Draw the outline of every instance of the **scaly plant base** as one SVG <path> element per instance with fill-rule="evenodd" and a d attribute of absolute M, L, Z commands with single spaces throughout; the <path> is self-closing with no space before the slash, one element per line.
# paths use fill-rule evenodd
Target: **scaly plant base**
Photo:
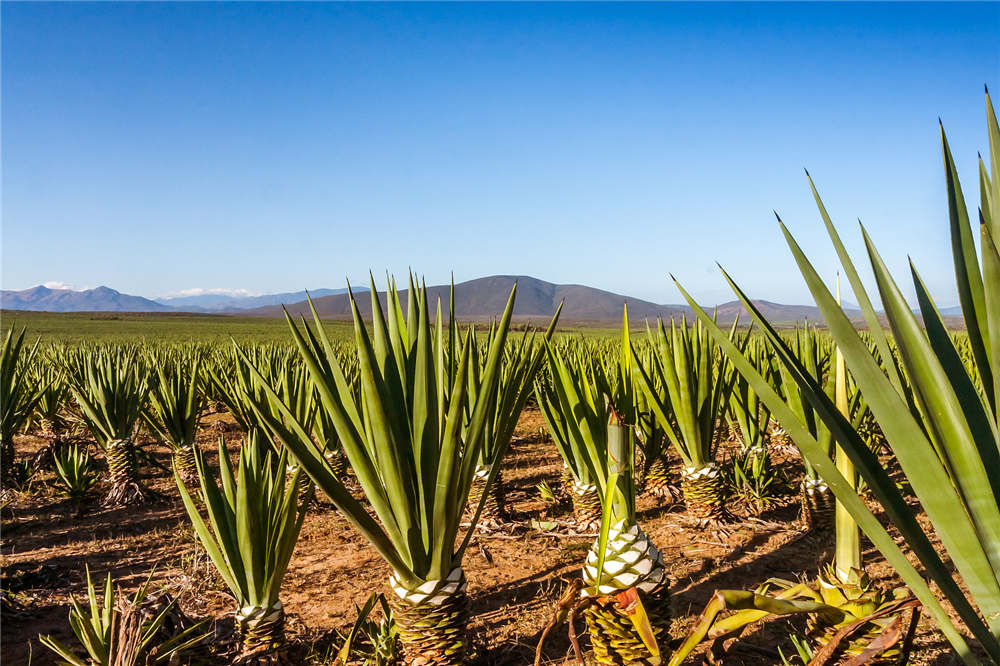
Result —
<path fill-rule="evenodd" d="M 662 458 L 656 458 L 648 468 L 644 477 L 644 491 L 651 496 L 671 504 L 680 501 L 682 494 L 679 488 L 673 484 L 668 466 Z"/>
<path fill-rule="evenodd" d="M 127 438 L 108 443 L 106 450 L 106 455 L 109 472 L 110 489 L 103 502 L 104 507 L 117 507 L 143 503 L 150 500 L 155 496 L 152 492 L 142 486 L 139 479 L 133 440 Z"/>
<path fill-rule="evenodd" d="M 183 447 L 174 451 L 173 460 L 184 483 L 189 485 L 198 483 L 198 479 L 195 458 L 195 453 L 193 447 Z"/>
<path fill-rule="evenodd" d="M 600 664 L 659 664 L 659 636 L 667 631 L 671 615 L 669 591 L 662 556 L 639 526 L 622 520 L 610 527 L 604 552 L 603 566 L 598 571 L 600 538 L 596 540 L 589 552 L 583 575 L 585 586 L 582 591 L 583 597 L 592 597 L 593 601 L 584 611 L 596 662 Z"/>
<path fill-rule="evenodd" d="M 580 533 L 590 533 L 597 532 L 600 528 L 602 509 L 596 486 L 589 484 L 581 484 L 574 481 L 571 485 L 571 495 L 573 506 L 573 514 L 572 518 L 573 530 Z"/>
<path fill-rule="evenodd" d="M 476 530 L 490 532 L 499 530 L 510 521 L 510 514 L 506 505 L 506 490 L 504 483 L 502 469 L 499 469 L 487 494 Z M 469 521 L 473 518 L 483 496 L 484 487 L 489 473 L 489 468 L 477 466 L 472 486 L 466 506 L 466 517 Z"/>
<path fill-rule="evenodd" d="M 338 445 L 334 450 L 325 452 L 324 457 L 328 462 L 331 473 L 341 479 L 347 471 L 347 458 L 343 451 Z"/>
<path fill-rule="evenodd" d="M 456 666 L 465 662 L 468 613 L 467 583 L 462 568 L 455 568 L 445 581 L 428 581 L 414 589 L 409 589 L 401 584 L 395 576 L 390 578 L 390 586 L 393 593 L 388 596 L 399 635 L 403 663 L 412 666 Z"/>
<path fill-rule="evenodd" d="M 247 606 L 237 612 L 236 617 L 241 642 L 240 653 L 233 662 L 246 665 L 281 664 L 287 663 L 283 650 L 285 643 L 284 628 L 285 616 L 282 605 L 280 600 L 270 607 L 261 607 Z"/>
<path fill-rule="evenodd" d="M 828 485 L 820 479 L 804 478 L 800 487 L 800 495 L 801 507 L 800 522 L 806 530 L 824 529 L 831 528 L 834 523 L 834 517 L 836 502 L 834 495 Z"/>
<path fill-rule="evenodd" d="M 652 653 L 643 641 L 626 609 L 612 597 L 601 597 L 588 606 L 584 612 L 595 660 L 599 664 L 661 664 L 661 657 Z M 639 597 L 658 646 L 669 628 L 671 615 L 668 585 L 661 585 L 649 594 L 639 592 Z"/>
<path fill-rule="evenodd" d="M 715 462 L 698 467 L 683 467 L 682 472 L 682 489 L 687 510 L 689 514 L 699 526 L 708 526 L 726 522 L 729 517 L 724 505 L 725 497 L 725 488 L 722 474 Z"/>

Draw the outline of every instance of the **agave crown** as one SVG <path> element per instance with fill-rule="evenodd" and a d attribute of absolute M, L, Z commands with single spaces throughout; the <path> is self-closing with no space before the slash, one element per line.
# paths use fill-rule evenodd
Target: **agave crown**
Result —
<path fill-rule="evenodd" d="M 457 549 L 455 542 L 483 444 L 485 428 L 490 427 L 501 362 L 516 293 L 516 284 L 486 351 L 479 393 L 470 397 L 468 376 L 474 331 L 470 328 L 461 343 L 451 311 L 448 328 L 443 325 L 440 303 L 436 325 L 432 325 L 426 287 L 416 289 L 411 276 L 406 314 L 394 284 L 387 291 L 385 313 L 373 281 L 371 287 L 372 331 L 365 325 L 353 293 L 349 294 L 353 317 L 360 378 L 360 400 L 353 389 L 313 307 L 314 326 L 298 325 L 285 313 L 296 344 L 320 397 L 321 406 L 334 428 L 377 520 L 348 491 L 293 410 L 280 400 L 277 390 L 247 361 L 268 398 L 281 414 L 279 420 L 260 399 L 252 398 L 259 416 L 317 484 L 390 565 L 402 583 L 412 587 L 431 580 L 445 580 L 462 558 L 479 513 Z"/>

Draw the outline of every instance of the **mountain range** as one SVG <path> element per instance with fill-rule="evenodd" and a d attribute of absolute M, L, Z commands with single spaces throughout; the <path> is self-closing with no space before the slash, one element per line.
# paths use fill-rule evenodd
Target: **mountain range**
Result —
<path fill-rule="evenodd" d="M 462 282 L 455 286 L 456 313 L 463 319 L 486 319 L 501 314 L 513 285 L 517 281 L 518 289 L 514 315 L 517 320 L 542 323 L 550 318 L 560 302 L 564 303 L 561 321 L 583 323 L 608 323 L 620 321 L 623 305 L 627 305 L 633 321 L 691 315 L 691 309 L 685 305 L 658 304 L 587 286 L 571 284 L 558 285 L 528 276 L 497 275 Z M 124 294 L 105 286 L 86 290 L 55 289 L 40 286 L 20 291 L 0 290 L 0 308 L 7 310 L 25 310 L 59 312 L 193 312 L 276 318 L 282 314 L 282 303 L 291 314 L 310 314 L 304 291 L 243 297 L 213 294 L 171 298 L 151 299 Z M 788 323 L 805 320 L 822 321 L 818 309 L 813 306 L 787 305 L 759 299 L 753 303 L 774 323 Z M 350 318 L 350 305 L 346 289 L 316 289 L 309 292 L 320 315 L 331 318 Z M 745 311 L 736 300 L 716 307 L 720 322 L 731 322 L 738 314 L 745 319 Z M 449 302 L 449 285 L 428 286 L 428 294 L 433 311 L 439 299 L 446 309 Z M 370 297 L 356 299 L 362 314 L 370 314 Z M 848 308 L 847 313 L 854 319 L 860 319 L 860 311 Z M 380 299 L 384 307 L 385 295 L 380 291 Z"/>
<path fill-rule="evenodd" d="M 306 290 L 295 292 L 289 292 L 251 296 L 238 296 L 221 293 L 208 293 L 189 296 L 162 297 L 154 299 L 156 302 L 176 310 L 203 312 L 224 312 L 257 308 L 288 303 L 296 303 L 306 300 Z M 333 289 L 321 288 L 308 292 L 314 298 L 346 293 L 346 288 Z M 368 291 L 363 289 L 359 291 Z"/>

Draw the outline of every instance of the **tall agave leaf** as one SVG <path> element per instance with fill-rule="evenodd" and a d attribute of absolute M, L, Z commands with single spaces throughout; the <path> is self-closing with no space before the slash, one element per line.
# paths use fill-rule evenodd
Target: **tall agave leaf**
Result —
<path fill-rule="evenodd" d="M 144 407 L 148 392 L 147 373 L 133 347 L 99 349 L 85 354 L 70 377 L 70 389 L 78 405 L 82 418 L 94 438 L 104 451 L 108 462 L 110 489 L 104 503 L 108 506 L 120 506 L 144 501 L 149 493 L 140 483 L 134 438 L 135 429 Z"/>
<path fill-rule="evenodd" d="M 0 349 L 0 458 L 2 458 L 2 471 L 0 475 L 4 481 L 9 479 L 15 456 L 14 435 L 21 430 L 25 422 L 29 419 L 40 396 L 40 387 L 31 382 L 30 363 L 36 352 L 38 341 L 29 350 L 23 347 L 25 328 L 16 334 L 12 327 L 8 332 Z"/>
<path fill-rule="evenodd" d="M 514 287 L 489 349 L 482 377 L 482 389 L 473 401 L 467 392 L 472 332 L 471 328 L 459 348 L 459 338 L 439 329 L 434 337 L 425 287 L 409 290 L 406 315 L 394 286 L 386 294 L 388 313 L 384 312 L 373 283 L 371 288 L 372 330 L 365 326 L 354 296 L 350 294 L 361 380 L 361 397 L 358 401 L 314 309 L 314 327 L 287 319 L 299 352 L 310 373 L 375 517 L 345 489 L 341 478 L 334 474 L 326 457 L 288 406 L 276 401 L 283 419 L 275 419 L 260 399 L 254 401 L 258 415 L 344 515 L 365 536 L 393 570 L 391 600 L 407 660 L 429 659 L 431 664 L 461 663 L 464 657 L 467 608 L 466 583 L 461 563 L 476 521 L 455 547 L 486 429 L 491 426 L 491 410 L 516 292 Z M 274 401 L 278 391 L 247 361 L 270 400 Z M 465 412 L 471 408 L 471 420 L 463 434 Z M 447 370 L 456 358 L 454 374 Z"/>
<path fill-rule="evenodd" d="M 730 284 L 764 330 L 816 409 L 924 568 L 990 657 L 991 663 L 1000 663 L 1000 510 L 997 475 L 989 472 L 1000 468 L 1000 453 L 990 381 L 985 379 L 979 392 L 918 273 L 910 267 L 924 326 L 919 323 L 867 234 L 862 230 L 883 307 L 912 391 L 913 404 L 884 371 L 783 224 L 782 230 L 800 270 L 833 336 L 910 484 L 968 592 L 958 584 L 896 488 L 850 422 L 839 413 L 824 392 L 800 368 L 768 324 L 730 279 Z M 956 275 L 966 321 L 978 330 L 973 354 L 980 377 L 992 377 L 992 355 L 987 347 L 995 324 L 986 305 L 1000 296 L 1000 277 L 990 266 L 999 264 L 990 226 L 980 225 L 985 240 L 980 274 L 961 190 L 947 143 L 942 135 Z M 934 594 L 895 543 L 792 414 L 784 410 L 776 394 L 766 397 L 803 452 L 827 481 L 839 499 L 928 610 L 965 663 L 979 663 Z M 988 99 L 992 165 L 1000 160 L 995 117 Z M 758 379 L 735 349 L 726 349 L 749 382 Z M 868 316 L 876 315 L 861 287 L 856 293 Z M 981 178 L 981 185 L 992 193 L 992 185 Z M 982 198 L 992 206 L 991 194 Z"/>
<path fill-rule="evenodd" d="M 202 453 L 196 449 L 195 457 L 200 486 L 200 496 L 208 515 L 208 522 L 202 518 L 175 465 L 175 478 L 181 497 L 198 537 L 237 602 L 236 616 L 242 639 L 242 659 L 264 661 L 284 647 L 284 611 L 279 597 L 281 585 L 305 517 L 308 498 L 299 499 L 298 473 L 286 482 L 286 454 L 282 452 L 276 459 L 258 431 L 249 434 L 241 450 L 237 471 L 233 466 L 223 439 L 219 443 L 219 474 L 221 485 L 207 467 Z"/>

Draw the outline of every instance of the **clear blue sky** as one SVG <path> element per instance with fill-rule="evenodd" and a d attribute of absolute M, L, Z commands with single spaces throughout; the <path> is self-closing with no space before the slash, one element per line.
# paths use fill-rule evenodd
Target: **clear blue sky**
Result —
<path fill-rule="evenodd" d="M 530 274 L 550 281 L 582 283 L 665 303 L 681 300 L 666 275 L 672 271 L 704 302 L 732 300 L 713 262 L 729 267 L 754 297 L 801 303 L 809 300 L 770 212 L 777 208 L 821 269 L 833 273 L 835 263 L 801 169 L 809 167 L 837 222 L 859 252 L 855 219 L 861 217 L 901 279 L 909 252 L 944 306 L 954 302 L 937 119 L 943 118 L 973 208 L 978 201 L 976 152 L 987 148 L 982 84 L 1000 92 L 1000 4 L 309 4 L 2 3 L 2 284 L 14 290 L 53 280 L 79 287 L 103 285 L 152 297 L 198 288 L 226 288 L 265 292 L 331 287 L 412 266 L 432 283 L 497 274 Z"/>

